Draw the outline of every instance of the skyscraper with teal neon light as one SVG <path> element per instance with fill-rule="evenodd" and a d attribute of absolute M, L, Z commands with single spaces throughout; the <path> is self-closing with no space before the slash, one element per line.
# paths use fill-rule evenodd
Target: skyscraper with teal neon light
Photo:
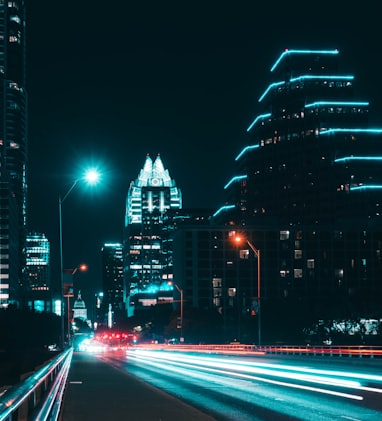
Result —
<path fill-rule="evenodd" d="M 249 144 L 242 148 L 235 160 L 236 172 L 225 186 L 227 201 L 216 213 L 233 215 L 236 222 L 270 218 L 289 227 L 304 225 L 313 225 L 327 224 L 339 227 L 350 224 L 355 219 L 364 228 L 381 225 L 380 210 L 380 199 L 382 180 L 382 171 L 380 145 L 382 141 L 382 127 L 368 127 L 369 101 L 354 99 L 354 88 L 356 81 L 355 75 L 340 71 L 339 50 L 285 50 L 271 67 L 271 81 L 259 98 L 260 111 L 247 129 Z"/>
<path fill-rule="evenodd" d="M 214 214 L 215 222 L 231 226 L 235 229 L 246 232 L 257 247 L 262 250 L 262 292 L 264 312 L 287 316 L 305 308 L 307 317 L 319 318 L 349 312 L 367 317 L 373 309 L 382 314 L 382 285 L 381 281 L 382 267 L 382 124 L 377 128 L 369 125 L 370 106 L 368 99 L 356 97 L 357 77 L 342 69 L 339 50 L 285 50 L 272 66 L 266 87 L 259 95 L 258 110 L 247 129 L 247 142 L 237 151 L 232 170 L 225 183 L 226 201 Z"/>
<path fill-rule="evenodd" d="M 26 209 L 27 183 L 26 179 L 27 147 L 27 99 L 25 71 L 25 28 L 26 24 L 24 0 L 7 1 L 0 0 L 0 155 L 0 279 L 0 307 L 5 307 L 12 303 L 18 305 L 23 304 L 20 292 L 25 289 L 23 269 L 25 265 Z"/>
<path fill-rule="evenodd" d="M 169 172 L 164 166 L 159 153 L 153 161 L 148 154 L 144 164 L 136 180 L 131 182 L 127 195 L 125 221 L 124 254 L 125 299 L 129 315 L 133 314 L 135 308 L 142 308 L 154 305 L 161 299 L 165 300 L 172 296 L 171 275 L 168 270 L 171 259 L 171 248 L 164 244 L 163 222 L 165 213 L 169 209 L 180 209 L 182 205 L 182 198 L 181 191 L 176 185 L 175 181 L 170 177 Z"/>

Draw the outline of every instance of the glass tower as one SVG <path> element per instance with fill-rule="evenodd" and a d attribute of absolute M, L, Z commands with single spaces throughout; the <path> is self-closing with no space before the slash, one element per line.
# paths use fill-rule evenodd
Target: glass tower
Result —
<path fill-rule="evenodd" d="M 50 290 L 50 243 L 44 234 L 30 233 L 26 239 L 26 277 L 29 289 L 33 291 L 46 290 Z"/>
<path fill-rule="evenodd" d="M 21 298 L 19 293 L 23 283 L 22 269 L 25 261 L 26 212 L 26 193 L 27 189 L 26 176 L 27 146 L 27 96 L 25 86 L 25 9 L 23 0 L 6 1 L 0 0 L 0 154 L 0 299 L 0 306 L 5 307 L 10 303 L 20 304 Z"/>
<path fill-rule="evenodd" d="M 51 303 L 52 300 L 50 278 L 50 243 L 44 234 L 36 233 L 29 233 L 26 238 L 26 258 L 25 277 L 26 281 L 25 290 L 25 295 L 28 307 L 37 311 L 51 311 L 52 306 Z"/>
<path fill-rule="evenodd" d="M 225 185 L 226 203 L 213 214 L 215 222 L 231 226 L 238 231 L 243 231 L 262 252 L 262 285 L 263 309 L 280 320 L 287 316 L 323 318 L 351 314 L 362 316 L 381 310 L 382 288 L 380 277 L 382 266 L 382 215 L 381 211 L 382 175 L 382 156 L 381 152 L 382 128 L 369 126 L 369 102 L 363 98 L 355 98 L 356 79 L 352 73 L 342 71 L 339 50 L 284 50 L 270 70 L 270 81 L 258 99 L 259 111 L 247 129 L 248 142 L 235 157 L 235 172 Z"/>
<path fill-rule="evenodd" d="M 100 306 L 102 309 L 102 318 L 99 314 L 99 322 L 106 324 L 108 311 L 112 311 L 115 320 L 118 320 L 119 314 L 125 316 L 124 296 L 123 263 L 123 245 L 120 243 L 105 243 L 102 249 L 102 288 L 103 292 L 102 299 L 102 306 L 100 302 Z"/>
<path fill-rule="evenodd" d="M 271 68 L 271 82 L 258 99 L 261 111 L 247 129 L 250 144 L 242 149 L 235 159 L 237 173 L 226 183 L 227 203 L 218 212 L 234 214 L 236 222 L 267 220 L 271 218 L 276 222 L 288 227 L 307 225 L 351 226 L 356 219 L 358 227 L 381 226 L 380 208 L 380 196 L 382 189 L 382 156 L 376 144 L 382 137 L 382 128 L 368 128 L 369 102 L 353 98 L 354 75 L 339 71 L 338 50 L 311 51 L 307 50 L 285 50 Z"/>
<path fill-rule="evenodd" d="M 180 189 L 176 187 L 175 181 L 172 180 L 159 155 L 153 161 L 148 154 L 137 179 L 131 182 L 128 192 L 126 204 L 124 248 L 124 265 L 126 288 L 126 299 L 129 316 L 133 314 L 134 308 L 151 306 L 157 304 L 158 300 L 165 299 L 172 294 L 171 276 L 168 272 L 168 262 L 171 257 L 171 251 L 167 245 L 164 253 L 163 223 L 165 214 L 168 209 L 178 209 L 182 207 L 182 198 Z"/>

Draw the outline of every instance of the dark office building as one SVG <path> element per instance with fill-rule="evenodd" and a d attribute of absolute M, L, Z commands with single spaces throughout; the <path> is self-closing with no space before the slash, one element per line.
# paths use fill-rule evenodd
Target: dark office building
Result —
<path fill-rule="evenodd" d="M 27 95 L 25 87 L 25 9 L 23 0 L 8 1 L 0 0 L 0 148 L 0 289 L 0 306 L 5 307 L 10 303 L 20 304 L 21 300 L 20 292 L 23 282 L 23 269 L 25 265 L 26 210 L 26 193 L 27 189 L 26 176 L 27 144 Z"/>
<path fill-rule="evenodd" d="M 221 342 L 230 342 L 234 340 L 249 343 L 257 341 L 257 261 L 246 251 L 242 251 L 236 246 L 234 241 L 236 232 L 230 227 L 220 226 L 212 226 L 196 220 L 194 224 L 189 223 L 179 226 L 174 233 L 173 241 L 174 255 L 174 280 L 183 291 L 185 321 L 184 336 L 187 341 L 198 340 L 201 336 L 201 332 L 195 331 L 193 322 L 187 323 L 188 318 L 194 320 L 195 314 L 204 314 L 206 327 L 211 322 L 210 330 L 205 340 Z M 266 240 L 274 246 L 275 242 L 271 237 L 274 233 L 270 233 Z M 267 258 L 275 258 L 270 254 Z M 263 276 L 268 275 L 263 270 Z M 267 262 L 267 266 L 273 266 Z"/>
<path fill-rule="evenodd" d="M 123 257 L 123 246 L 119 243 L 105 243 L 102 249 L 102 287 L 103 293 L 101 301 L 97 307 L 96 321 L 101 324 L 107 324 L 108 314 L 112 316 L 114 322 L 120 317 L 125 317 L 124 292 Z"/>
<path fill-rule="evenodd" d="M 337 317 L 381 315 L 382 289 L 382 219 L 381 212 L 382 188 L 382 155 L 379 146 L 382 140 L 382 129 L 368 126 L 369 103 L 363 98 L 354 98 L 355 78 L 352 74 L 341 70 L 338 50 L 311 51 L 307 50 L 285 50 L 272 67 L 270 83 L 259 98 L 259 113 L 247 130 L 249 142 L 235 157 L 235 174 L 226 185 L 227 201 L 214 215 L 215 223 L 225 224 L 247 236 L 262 252 L 262 265 L 261 294 L 264 311 L 273 316 L 274 323 L 289 316 L 300 319 Z"/>

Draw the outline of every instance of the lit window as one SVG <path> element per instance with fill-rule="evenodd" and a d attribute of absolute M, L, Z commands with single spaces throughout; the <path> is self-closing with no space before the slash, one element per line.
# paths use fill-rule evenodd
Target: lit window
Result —
<path fill-rule="evenodd" d="M 294 250 L 294 258 L 297 260 L 302 258 L 302 250 Z"/>
<path fill-rule="evenodd" d="M 249 257 L 249 250 L 247 249 L 243 249 L 245 250 L 240 250 L 239 253 L 240 259 L 248 259 Z"/>
<path fill-rule="evenodd" d="M 21 23 L 20 17 L 17 15 L 12 15 L 11 17 L 10 15 L 10 20 L 19 24 Z"/>

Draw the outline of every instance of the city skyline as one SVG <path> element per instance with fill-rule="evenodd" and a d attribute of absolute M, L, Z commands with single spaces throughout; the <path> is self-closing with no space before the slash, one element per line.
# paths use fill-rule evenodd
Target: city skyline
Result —
<path fill-rule="evenodd" d="M 244 2 L 233 9 L 223 4 L 218 8 L 211 4 L 200 9 L 177 10 L 164 6 L 162 11 L 151 9 L 147 13 L 138 7 L 121 6 L 118 13 L 100 8 L 101 2 L 96 2 L 88 9 L 85 1 L 73 14 L 68 5 L 59 5 L 56 14 L 64 19 L 48 19 L 44 6 L 37 3 L 28 6 L 27 88 L 29 97 L 29 228 L 45 233 L 52 244 L 52 275 L 57 274 L 58 196 L 68 189 L 84 163 L 98 164 L 104 172 L 103 183 L 92 192 L 76 190 L 64 206 L 64 265 L 69 267 L 87 260 L 90 272 L 77 278 L 78 288 L 99 286 L 101 282 L 101 247 L 104 242 L 122 241 L 124 208 L 128 187 L 142 166 L 145 154 L 159 154 L 183 193 L 184 207 L 210 207 L 216 210 L 224 203 L 224 185 L 234 176 L 234 158 L 248 142 L 246 130 L 258 112 L 257 101 L 268 79 L 268 70 L 284 48 L 336 48 L 340 50 L 345 69 L 352 69 L 356 77 L 355 89 L 359 96 L 371 102 L 371 120 L 378 121 L 378 110 L 382 109 L 381 85 L 374 62 L 380 48 L 372 10 L 351 12 L 336 5 L 315 15 L 282 6 L 273 9 Z"/>

